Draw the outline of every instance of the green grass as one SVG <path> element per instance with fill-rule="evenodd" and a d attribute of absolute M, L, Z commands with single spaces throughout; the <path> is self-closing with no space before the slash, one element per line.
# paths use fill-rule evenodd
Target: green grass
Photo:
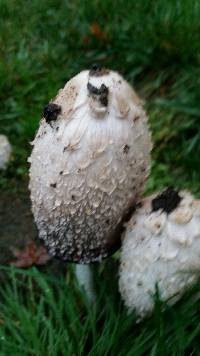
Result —
<path fill-rule="evenodd" d="M 198 292 L 198 286 L 194 287 L 175 307 L 168 307 L 158 300 L 155 304 L 155 311 L 152 317 L 140 324 L 135 323 L 134 315 L 128 316 L 115 289 L 111 288 L 106 267 L 100 272 L 95 269 L 97 286 L 96 287 L 98 297 L 96 305 L 90 305 L 83 291 L 78 287 L 71 267 L 69 267 L 66 276 L 56 277 L 33 268 L 26 271 L 19 270 L 12 268 L 3 270 L 10 282 L 0 290 L 0 355 L 6 355 L 25 356 L 29 355 L 37 356 L 46 355 L 50 356 L 65 355 L 88 355 L 92 356 L 113 355 L 125 356 L 154 355 L 199 355 L 199 340 L 200 326 L 199 322 L 200 312 L 200 296 Z M 116 287 L 116 276 L 112 284 Z"/>
<path fill-rule="evenodd" d="M 154 143 L 152 172 L 147 185 L 147 192 L 172 184 L 182 188 L 188 188 L 198 195 L 200 191 L 200 171 L 199 167 L 200 147 L 200 6 L 199 0 L 116 0 L 70 1 L 40 0 L 0 0 L 0 133 L 7 134 L 13 146 L 12 160 L 6 172 L 0 174 L 0 191 L 7 190 L 19 193 L 27 186 L 28 171 L 27 158 L 31 149 L 29 142 L 33 139 L 43 108 L 71 76 L 97 62 L 120 72 L 132 83 L 144 100 L 150 119 Z M 77 288 L 71 271 L 67 272 L 67 282 L 63 277 L 53 278 L 50 273 L 40 272 L 35 269 L 25 272 L 8 270 L 5 288 L 0 288 L 0 355 L 87 355 L 199 355 L 200 351 L 198 339 L 200 335 L 199 318 L 200 303 L 198 294 L 190 292 L 176 307 L 161 312 L 162 307 L 157 302 L 156 311 L 150 319 L 137 326 L 133 315 L 127 316 L 118 296 L 112 289 L 117 283 L 104 282 L 100 272 L 99 301 L 93 309 L 86 303 L 83 295 Z M 92 29 L 97 23 L 102 31 L 101 36 L 94 36 Z"/>

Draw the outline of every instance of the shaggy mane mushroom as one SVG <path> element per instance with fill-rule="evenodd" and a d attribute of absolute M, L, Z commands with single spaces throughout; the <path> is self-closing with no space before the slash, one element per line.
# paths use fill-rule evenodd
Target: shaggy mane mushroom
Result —
<path fill-rule="evenodd" d="M 45 108 L 39 129 L 33 142 L 33 149 L 30 158 L 30 187 L 33 213 L 38 230 L 39 236 L 44 242 L 51 255 L 56 256 L 64 260 L 84 264 L 100 261 L 116 251 L 120 245 L 120 237 L 124 220 L 141 195 L 149 171 L 150 163 L 151 139 L 147 121 L 147 117 L 139 99 L 129 84 L 116 72 L 94 66 L 90 71 L 86 70 L 73 77 L 50 103 Z"/>

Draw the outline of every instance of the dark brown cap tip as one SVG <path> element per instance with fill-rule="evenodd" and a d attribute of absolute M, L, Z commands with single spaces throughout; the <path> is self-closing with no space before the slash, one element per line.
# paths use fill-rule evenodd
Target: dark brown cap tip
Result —
<path fill-rule="evenodd" d="M 152 210 L 153 212 L 158 210 L 160 209 L 168 214 L 169 214 L 177 208 L 182 198 L 180 196 L 178 192 L 171 187 L 169 187 L 165 190 L 155 198 L 152 201 Z"/>

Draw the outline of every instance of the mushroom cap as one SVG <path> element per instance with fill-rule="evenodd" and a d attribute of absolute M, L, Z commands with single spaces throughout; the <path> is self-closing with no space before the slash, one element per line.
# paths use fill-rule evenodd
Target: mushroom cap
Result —
<path fill-rule="evenodd" d="M 161 299 L 171 304 L 178 300 L 186 289 L 197 280 L 200 269 L 200 200 L 195 200 L 189 192 L 183 191 L 178 193 L 168 189 L 164 193 L 154 196 L 142 200 L 141 205 L 128 223 L 123 237 L 119 281 L 119 288 L 123 299 L 130 312 L 134 309 L 139 318 L 143 318 L 152 311 L 154 304 L 153 296 L 156 292 L 156 288 L 158 287 Z M 170 195 L 172 199 L 170 202 Z"/>
<path fill-rule="evenodd" d="M 9 161 L 11 153 L 11 146 L 6 136 L 4 135 L 0 135 L 0 169 L 5 169 Z"/>
<path fill-rule="evenodd" d="M 65 260 L 81 263 L 100 261 L 116 250 L 119 246 L 122 223 L 128 212 L 140 195 L 149 171 L 150 161 L 151 139 L 146 116 L 139 99 L 131 87 L 118 73 L 97 68 L 90 71 L 84 71 L 72 78 L 51 102 L 44 108 L 44 116 L 41 121 L 39 129 L 33 142 L 33 148 L 30 160 L 30 185 L 33 215 L 39 232 L 39 237 L 43 239 L 50 253 Z"/>

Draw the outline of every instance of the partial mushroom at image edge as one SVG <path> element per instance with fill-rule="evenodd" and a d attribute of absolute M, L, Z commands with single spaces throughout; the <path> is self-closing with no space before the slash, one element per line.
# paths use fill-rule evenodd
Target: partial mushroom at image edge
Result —
<path fill-rule="evenodd" d="M 123 300 L 129 312 L 135 311 L 139 320 L 152 313 L 154 305 L 154 297 L 158 290 L 161 299 L 169 304 L 173 304 L 182 296 L 184 292 L 198 280 L 200 273 L 200 200 L 195 199 L 188 191 L 177 191 L 171 188 L 167 188 L 164 192 L 143 199 L 137 210 L 128 223 L 122 239 L 122 246 L 119 276 L 119 289 Z"/>

